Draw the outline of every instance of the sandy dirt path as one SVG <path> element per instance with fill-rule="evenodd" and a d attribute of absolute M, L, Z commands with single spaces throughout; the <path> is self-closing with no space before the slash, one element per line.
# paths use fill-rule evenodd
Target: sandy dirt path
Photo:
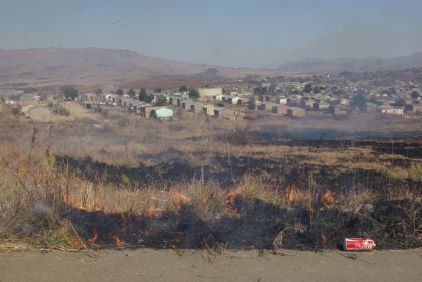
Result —
<path fill-rule="evenodd" d="M 180 252 L 165 250 L 140 249 L 133 251 L 124 250 L 118 251 L 106 251 L 75 253 L 54 252 L 50 253 L 30 252 L 14 252 L 0 255 L 0 281 L 179 281 L 333 281 L 421 281 L 422 273 L 422 250 L 390 251 L 376 251 L 372 253 L 359 253 L 355 259 L 345 257 L 346 253 L 332 251 L 320 253 L 306 252 L 286 251 L 286 255 L 259 254 L 255 251 L 238 251 L 228 252 L 223 255 L 210 255 L 204 251 L 186 251 Z"/>

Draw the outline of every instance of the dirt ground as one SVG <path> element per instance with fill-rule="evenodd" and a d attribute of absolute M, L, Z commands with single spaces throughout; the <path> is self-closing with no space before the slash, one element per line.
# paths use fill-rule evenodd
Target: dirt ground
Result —
<path fill-rule="evenodd" d="M 127 250 L 116 251 L 112 250 L 75 253 L 55 252 L 50 253 L 30 252 L 17 252 L 0 254 L 0 281 L 133 281 L 418 281 L 422 274 L 422 249 L 395 251 L 375 251 L 371 253 L 348 253 L 337 251 L 332 251 L 319 253 L 311 252 L 285 251 L 283 255 L 276 255 L 254 251 L 227 251 L 222 254 L 213 255 L 205 251 L 182 251 L 141 249 L 131 251 Z"/>
<path fill-rule="evenodd" d="M 100 121 L 104 119 L 98 114 L 91 110 L 89 110 L 85 108 L 79 104 L 75 102 L 65 102 L 61 104 L 70 114 L 69 116 L 52 115 L 51 117 L 51 121 L 54 122 L 60 122 L 73 121 L 77 119 L 89 119 L 97 121 Z"/>

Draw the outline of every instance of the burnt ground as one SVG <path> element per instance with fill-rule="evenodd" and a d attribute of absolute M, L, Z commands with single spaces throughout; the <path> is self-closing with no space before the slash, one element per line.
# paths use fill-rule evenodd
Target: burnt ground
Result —
<path fill-rule="evenodd" d="M 282 248 L 301 249 L 338 248 L 345 237 L 369 237 L 375 239 L 378 248 L 412 248 L 422 246 L 422 238 L 418 232 L 409 235 L 409 230 L 415 225 L 422 226 L 422 204 L 416 204 L 409 201 L 380 201 L 372 207 L 356 212 L 347 212 L 334 209 L 328 209 L 314 210 L 315 214 L 310 215 L 309 211 L 301 207 L 296 207 L 288 209 L 277 207 L 269 203 L 256 199 L 252 201 L 239 197 L 235 201 L 235 215 L 205 220 L 199 218 L 189 205 L 183 205 L 177 213 L 165 212 L 148 217 L 143 215 L 134 215 L 129 213 L 117 214 L 105 214 L 101 212 L 90 212 L 74 209 L 65 209 L 62 216 L 71 220 L 80 235 L 88 242 L 96 235 L 96 241 L 89 247 L 100 248 L 114 246 L 116 236 L 130 247 L 171 248 L 192 248 L 199 249 L 206 248 L 217 249 L 221 247 L 233 249 L 245 249 L 252 248 L 265 249 Z M 274 241 L 280 237 L 281 232 L 282 241 Z M 408 215 L 414 215 L 415 221 Z"/>
<path fill-rule="evenodd" d="M 210 160 L 209 164 L 203 165 L 194 165 L 181 157 L 167 158 L 162 161 L 147 166 L 141 163 L 137 166 L 115 165 L 97 161 L 89 157 L 82 159 L 77 159 L 70 156 L 56 156 L 56 165 L 63 170 L 70 168 L 74 174 L 87 180 L 95 182 L 111 183 L 117 185 L 121 184 L 123 176 L 127 177 L 133 186 L 140 188 L 147 186 L 160 184 L 169 185 L 203 177 L 205 182 L 214 182 L 225 188 L 230 189 L 238 183 L 239 179 L 246 175 L 259 176 L 265 175 L 274 183 L 275 187 L 282 187 L 284 183 L 296 183 L 300 186 L 307 186 L 307 175 L 312 172 L 315 182 L 322 186 L 329 187 L 335 192 L 344 192 L 353 187 L 355 183 L 360 183 L 365 186 L 381 192 L 392 187 L 400 187 L 405 186 L 414 189 L 420 188 L 421 182 L 410 179 L 393 179 L 385 176 L 382 172 L 371 169 L 348 169 L 318 164 L 297 164 L 303 159 L 299 156 L 291 156 L 287 159 L 275 159 L 260 157 L 215 155 Z M 412 163 L 407 160 L 398 159 L 393 161 L 407 168 Z"/>
<path fill-rule="evenodd" d="M 422 186 L 420 181 L 409 179 L 393 179 L 374 169 L 347 169 L 333 166 L 301 163 L 302 157 L 292 155 L 284 159 L 276 159 L 257 156 L 237 156 L 213 155 L 204 167 L 194 164 L 183 158 L 183 153 L 173 150 L 164 156 L 147 156 L 155 160 L 152 164 L 126 165 L 115 165 L 97 161 L 91 158 L 79 159 L 69 156 L 56 156 L 56 165 L 62 169 L 70 168 L 74 174 L 90 181 L 97 181 L 120 185 L 122 176 L 127 176 L 135 190 L 159 184 L 163 187 L 202 178 L 206 182 L 212 182 L 229 191 L 238 185 L 240 179 L 246 175 L 270 179 L 273 187 L 283 194 L 287 183 L 294 183 L 299 187 L 309 187 L 309 176 L 312 172 L 312 188 L 317 195 L 328 189 L 336 193 L 349 193 L 359 184 L 380 195 L 376 203 L 364 205 L 358 210 L 346 210 L 338 208 L 331 208 L 314 203 L 307 207 L 294 203 L 286 209 L 258 199 L 247 199 L 237 195 L 231 213 L 220 217 L 212 216 L 206 219 L 199 217 L 195 212 L 195 207 L 184 203 L 177 212 L 167 211 L 148 216 L 128 213 L 118 214 L 107 214 L 100 211 L 91 212 L 63 206 L 62 216 L 69 219 L 86 242 L 96 236 L 93 248 L 103 248 L 114 246 L 117 237 L 130 247 L 171 248 L 220 248 L 245 249 L 249 248 L 270 249 L 278 247 L 300 249 L 337 248 L 345 237 L 371 237 L 376 241 L 379 248 L 410 248 L 422 246 L 422 203 L 418 201 L 392 201 L 381 196 L 393 189 L 400 191 L 401 187 L 420 195 Z M 369 139 L 347 139 L 340 135 L 336 140 L 324 134 L 317 139 L 280 139 L 276 135 L 273 139 L 266 135 L 261 136 L 244 131 L 240 135 L 248 134 L 247 144 L 301 146 L 308 146 L 317 148 L 344 149 L 352 147 L 360 147 L 371 148 L 375 155 L 389 154 L 408 157 L 409 159 L 397 158 L 392 161 L 406 168 L 411 164 L 410 159 L 422 159 L 422 142 L 419 138 L 389 139 L 385 138 Z M 236 143 L 244 139 L 235 137 L 229 141 Z"/>

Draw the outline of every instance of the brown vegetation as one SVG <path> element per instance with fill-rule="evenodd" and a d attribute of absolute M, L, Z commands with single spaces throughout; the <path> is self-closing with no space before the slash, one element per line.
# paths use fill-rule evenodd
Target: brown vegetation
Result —
<path fill-rule="evenodd" d="M 337 146 L 299 146 L 292 143 L 262 144 L 254 140 L 255 133 L 263 128 L 259 123 L 242 124 L 223 121 L 190 120 L 167 122 L 141 120 L 130 117 L 123 123 L 119 123 L 120 115 L 112 112 L 110 120 L 100 129 L 93 127 L 93 121 L 77 121 L 52 125 L 25 121 L 17 124 L 9 114 L 2 114 L 0 164 L 0 237 L 4 242 L 23 241 L 35 247 L 59 249 L 71 249 L 113 247 L 202 248 L 334 248 L 346 236 L 366 236 L 374 238 L 381 248 L 413 247 L 422 245 L 422 168 L 421 160 L 399 154 L 385 154 L 374 151 L 371 147 Z M 231 133 L 239 142 L 229 142 Z"/>

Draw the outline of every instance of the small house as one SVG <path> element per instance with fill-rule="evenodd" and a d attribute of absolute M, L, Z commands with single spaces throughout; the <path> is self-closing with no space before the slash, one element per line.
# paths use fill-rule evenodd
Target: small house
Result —
<path fill-rule="evenodd" d="M 346 115 L 347 113 L 347 106 L 343 105 L 336 105 L 334 108 L 334 112 L 333 110 L 334 115 Z"/>
<path fill-rule="evenodd" d="M 222 113 L 224 109 L 224 107 L 214 107 L 214 116 L 217 117 L 222 118 Z"/>
<path fill-rule="evenodd" d="M 201 113 L 202 111 L 202 104 L 200 103 L 191 103 L 190 106 L 190 111 L 194 113 Z"/>
<path fill-rule="evenodd" d="M 25 93 L 20 96 L 20 98 L 19 98 L 22 103 L 32 103 L 37 102 L 39 101 L 41 97 L 36 92 L 32 92 L 30 93 Z"/>
<path fill-rule="evenodd" d="M 386 106 L 383 106 L 379 107 L 380 112 L 384 114 L 395 115 L 403 115 L 404 111 L 404 109 L 399 107 Z"/>
<path fill-rule="evenodd" d="M 422 104 L 413 104 L 413 112 L 416 113 L 422 113 Z"/>
<path fill-rule="evenodd" d="M 286 109 L 287 116 L 294 117 L 304 117 L 306 113 L 304 109 L 297 107 L 290 107 Z"/>
<path fill-rule="evenodd" d="M 214 116 L 214 105 L 206 104 L 208 105 L 203 105 L 202 107 L 202 111 L 205 115 L 210 116 Z"/>
<path fill-rule="evenodd" d="M 153 107 L 152 106 L 148 104 L 143 104 L 145 105 L 142 105 L 138 107 L 139 115 L 145 118 L 150 118 L 151 116 L 151 112 Z"/>
<path fill-rule="evenodd" d="M 318 105 L 318 110 L 323 111 L 329 110 L 329 109 L 331 106 L 332 105 L 328 102 L 323 100 L 319 102 Z"/>
<path fill-rule="evenodd" d="M 281 97 L 277 97 L 275 101 L 275 103 L 279 104 L 283 104 L 286 105 L 287 103 L 287 98 L 283 96 L 279 96 Z"/>
<path fill-rule="evenodd" d="M 166 107 L 153 107 L 151 110 L 151 117 L 162 120 L 169 120 L 173 118 L 173 110 Z"/>
<path fill-rule="evenodd" d="M 282 115 L 286 115 L 287 113 L 287 106 L 283 104 L 276 104 L 272 106 L 272 112 L 276 114 Z"/>

